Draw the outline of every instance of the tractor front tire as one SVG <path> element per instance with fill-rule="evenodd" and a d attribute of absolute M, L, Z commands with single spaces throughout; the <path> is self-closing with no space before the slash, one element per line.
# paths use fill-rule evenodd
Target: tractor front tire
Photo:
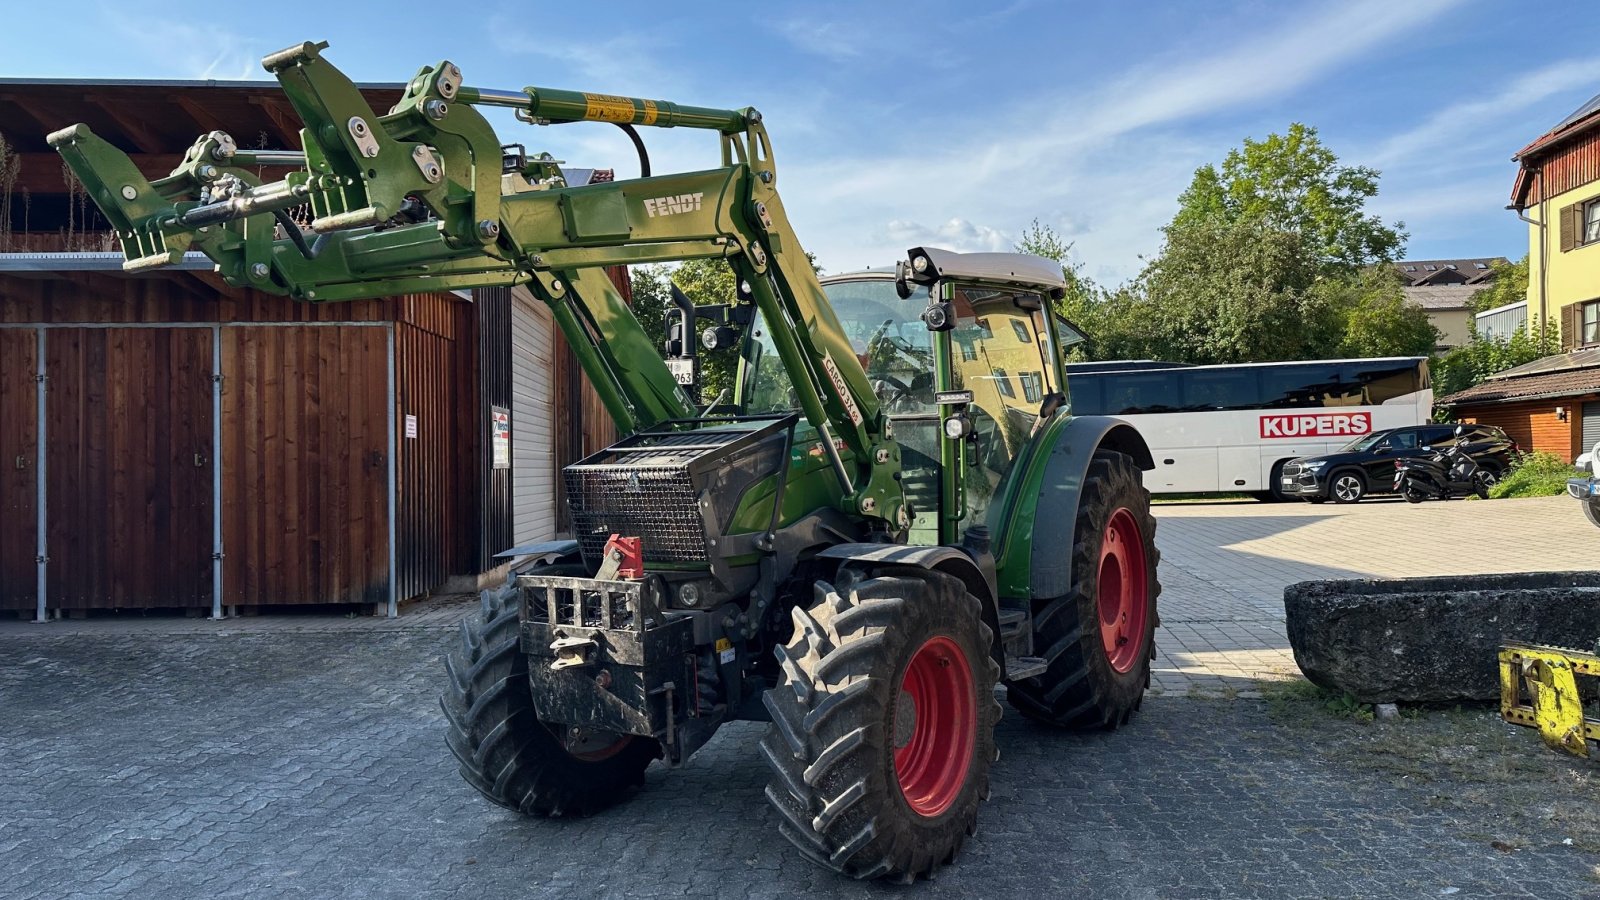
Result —
<path fill-rule="evenodd" d="M 523 814 L 541 816 L 588 815 L 612 805 L 643 782 L 644 770 L 661 753 L 658 741 L 629 736 L 595 740 L 571 749 L 558 735 L 569 733 L 568 726 L 542 723 L 533 699 L 526 655 L 519 645 L 521 592 L 510 586 L 498 592 L 484 592 L 480 613 L 462 622 L 460 642 L 445 656 L 448 681 L 440 702 L 448 721 L 447 744 L 458 761 L 461 776 L 490 801 Z"/>
<path fill-rule="evenodd" d="M 1160 586 L 1157 578 L 1159 554 L 1154 542 L 1155 522 L 1136 462 L 1124 453 L 1100 450 L 1092 458 L 1079 501 L 1073 539 L 1071 591 L 1061 597 L 1034 600 L 1035 648 L 1048 664 L 1044 674 L 1008 683 L 1007 700 L 1026 717 L 1049 724 L 1076 729 L 1114 729 L 1126 723 L 1140 706 L 1149 683 Z"/>
<path fill-rule="evenodd" d="M 792 640 L 775 651 L 783 676 L 764 697 L 773 721 L 760 747 L 773 773 L 765 793 L 779 815 L 781 832 L 809 858 L 827 868 L 860 879 L 887 878 L 909 883 L 949 862 L 975 829 L 979 803 L 989 795 L 988 772 L 997 755 L 992 733 L 1001 711 L 992 694 L 1000 670 L 990 654 L 992 632 L 982 619 L 980 603 L 957 578 L 919 570 L 895 569 L 859 579 L 847 570 L 836 584 L 817 582 L 813 606 L 795 609 Z"/>

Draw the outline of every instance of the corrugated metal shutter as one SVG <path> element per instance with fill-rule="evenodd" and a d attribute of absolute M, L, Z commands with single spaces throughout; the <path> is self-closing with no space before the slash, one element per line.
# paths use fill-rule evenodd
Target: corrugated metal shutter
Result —
<path fill-rule="evenodd" d="M 553 451 L 553 322 L 548 308 L 520 287 L 513 292 L 512 303 L 512 443 L 514 534 L 518 545 L 555 538 L 555 467 Z"/>
<path fill-rule="evenodd" d="M 1582 431 L 1581 452 L 1586 452 L 1600 441 L 1600 402 L 1585 402 L 1582 407 Z"/>

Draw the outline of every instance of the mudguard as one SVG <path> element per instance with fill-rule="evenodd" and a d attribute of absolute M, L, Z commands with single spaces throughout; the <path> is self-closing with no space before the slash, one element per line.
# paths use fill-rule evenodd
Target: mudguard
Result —
<path fill-rule="evenodd" d="M 993 637 L 992 655 L 1004 670 L 1005 660 L 1000 623 L 997 587 L 992 574 L 987 572 L 970 556 L 957 547 L 886 544 L 878 543 L 845 543 L 832 546 L 818 554 L 818 558 L 836 560 L 840 563 L 865 563 L 873 565 L 900 565 L 921 568 L 954 576 L 964 582 L 968 591 L 980 601 L 985 623 L 990 627 Z"/>
<path fill-rule="evenodd" d="M 1113 417 L 1080 416 L 1068 418 L 1060 428 L 1047 431 L 1044 439 L 1053 441 L 1043 462 L 1043 473 L 1030 521 L 1017 523 L 1026 527 L 1017 537 L 1029 540 L 1029 592 L 1034 599 L 1063 596 L 1071 587 L 1072 546 L 1080 494 L 1092 456 L 1099 450 L 1106 449 L 1129 454 L 1142 471 L 1154 470 L 1153 457 L 1143 437 L 1129 424 Z"/>

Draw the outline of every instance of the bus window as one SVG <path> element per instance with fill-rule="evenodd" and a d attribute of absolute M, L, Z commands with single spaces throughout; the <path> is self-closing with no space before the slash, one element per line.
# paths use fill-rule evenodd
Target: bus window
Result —
<path fill-rule="evenodd" d="M 1318 364 L 1263 368 L 1261 375 L 1262 399 L 1264 408 L 1286 408 L 1355 405 L 1360 402 L 1360 389 L 1353 390 L 1342 381 L 1340 367 L 1336 364 Z"/>
<path fill-rule="evenodd" d="M 1090 374 L 1069 376 L 1067 381 L 1070 412 L 1074 415 L 1104 415 L 1102 377 Z"/>
<path fill-rule="evenodd" d="M 1178 373 L 1183 385 L 1183 409 L 1196 411 L 1217 410 L 1240 410 L 1261 408 L 1261 400 L 1257 372 L 1251 369 L 1223 369 L 1219 370 L 1199 370 Z"/>
<path fill-rule="evenodd" d="M 1422 389 L 1418 365 L 1413 361 L 1364 361 L 1345 364 L 1343 368 L 1346 380 L 1360 387 L 1364 405 L 1378 405 L 1411 394 Z"/>
<path fill-rule="evenodd" d="M 1175 374 L 1168 370 L 1109 373 L 1101 377 L 1104 390 L 1104 408 L 1107 415 L 1129 415 L 1178 411 L 1182 408 Z"/>

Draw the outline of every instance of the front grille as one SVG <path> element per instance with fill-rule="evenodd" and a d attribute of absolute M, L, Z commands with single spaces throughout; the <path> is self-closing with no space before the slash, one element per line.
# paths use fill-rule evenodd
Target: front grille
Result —
<path fill-rule="evenodd" d="M 1302 468 L 1300 464 L 1291 462 L 1284 465 L 1282 471 L 1282 476 L 1294 476 L 1300 474 Z"/>
<path fill-rule="evenodd" d="M 783 467 L 793 415 L 700 427 L 703 423 L 665 423 L 654 430 L 635 434 L 563 470 L 564 481 L 580 549 L 587 563 L 598 565 L 609 535 L 638 536 L 646 563 L 675 564 L 707 564 L 707 520 L 721 533 L 745 489 Z M 707 505 L 702 509 L 702 491 Z"/>
<path fill-rule="evenodd" d="M 640 467 L 609 465 L 581 465 L 568 467 L 564 475 L 576 531 L 584 558 L 599 560 L 608 537 L 612 534 L 641 537 L 646 560 L 671 563 L 705 562 L 706 554 L 704 528 L 688 473 L 681 467 L 656 468 L 661 464 L 653 460 Z"/>

